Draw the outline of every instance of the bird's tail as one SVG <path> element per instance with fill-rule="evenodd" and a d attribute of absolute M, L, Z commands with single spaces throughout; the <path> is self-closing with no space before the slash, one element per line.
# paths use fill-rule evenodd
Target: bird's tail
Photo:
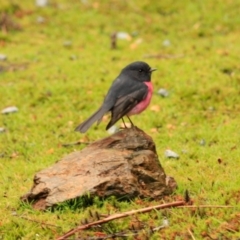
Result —
<path fill-rule="evenodd" d="M 103 116 L 107 111 L 107 110 L 102 107 L 100 109 L 95 112 L 95 113 L 82 123 L 74 129 L 76 130 L 74 131 L 80 131 L 78 132 L 84 133 L 89 129 L 94 122 L 98 121 L 98 125 L 99 124 Z"/>

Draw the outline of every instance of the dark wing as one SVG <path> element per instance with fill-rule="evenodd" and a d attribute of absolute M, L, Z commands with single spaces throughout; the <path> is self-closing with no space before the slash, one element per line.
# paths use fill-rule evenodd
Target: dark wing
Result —
<path fill-rule="evenodd" d="M 124 116 L 140 102 L 147 97 L 148 89 L 146 85 L 142 83 L 139 85 L 142 86 L 138 89 L 126 95 L 122 96 L 118 98 L 117 99 L 112 109 L 111 108 L 112 115 L 111 119 L 106 128 L 107 129 L 108 129 L 113 125 L 121 118 Z"/>
<path fill-rule="evenodd" d="M 141 82 L 131 79 L 130 79 L 128 75 L 124 74 L 120 74 L 114 81 L 111 86 L 104 100 L 103 107 L 108 110 L 111 111 L 111 110 L 116 103 L 117 100 L 118 102 L 120 98 L 128 95 L 135 92 L 136 91 L 141 91 L 142 87 L 143 88 L 147 91 L 147 89 L 146 85 Z"/>

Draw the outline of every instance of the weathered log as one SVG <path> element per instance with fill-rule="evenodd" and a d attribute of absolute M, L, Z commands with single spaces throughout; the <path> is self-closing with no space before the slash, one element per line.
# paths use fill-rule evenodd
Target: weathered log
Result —
<path fill-rule="evenodd" d="M 45 209 L 67 200 L 73 199 L 86 195 L 104 197 L 113 196 L 130 199 L 136 197 L 158 198 L 172 193 L 176 187 L 176 183 L 173 178 L 166 175 L 158 159 L 155 146 L 152 138 L 136 127 L 122 130 L 110 136 L 92 143 L 82 150 L 74 152 L 57 162 L 52 166 L 37 173 L 34 178 L 34 183 L 31 191 L 20 198 L 24 201 L 33 202 L 33 207 L 37 209 Z"/>

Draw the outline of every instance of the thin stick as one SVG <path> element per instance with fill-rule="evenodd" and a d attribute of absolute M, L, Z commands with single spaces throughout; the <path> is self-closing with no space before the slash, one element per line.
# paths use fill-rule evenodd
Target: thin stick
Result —
<path fill-rule="evenodd" d="M 189 228 L 188 231 L 193 240 L 196 240 L 191 230 Z"/>
<path fill-rule="evenodd" d="M 218 205 L 183 205 L 185 206 L 180 206 L 177 208 L 234 208 L 237 206 L 232 206 Z"/>
<path fill-rule="evenodd" d="M 171 203 L 170 203 L 144 208 L 136 210 L 129 211 L 124 213 L 120 213 L 109 216 L 101 220 L 100 220 L 90 223 L 78 226 L 77 228 L 72 229 L 66 233 L 62 236 L 56 239 L 58 240 L 62 240 L 66 239 L 79 231 L 90 228 L 91 227 L 95 225 L 97 225 L 109 222 L 110 221 L 121 218 L 133 215 L 133 214 L 150 212 L 150 211 L 154 210 L 167 208 L 174 207 L 183 206 L 185 203 L 185 201 L 179 201 Z"/>

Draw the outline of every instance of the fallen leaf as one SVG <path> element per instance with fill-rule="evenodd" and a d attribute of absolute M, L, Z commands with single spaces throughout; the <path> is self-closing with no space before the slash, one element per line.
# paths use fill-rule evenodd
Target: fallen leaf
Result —
<path fill-rule="evenodd" d="M 13 152 L 10 157 L 13 158 L 14 158 L 18 157 L 18 153 L 17 152 Z"/>
<path fill-rule="evenodd" d="M 198 30 L 200 28 L 201 24 L 202 23 L 198 22 L 193 25 L 193 29 Z"/>
<path fill-rule="evenodd" d="M 98 9 L 99 7 L 99 3 L 98 2 L 94 2 L 92 5 L 92 6 L 94 9 Z"/>
<path fill-rule="evenodd" d="M 168 130 L 172 130 L 176 129 L 176 126 L 172 124 L 167 124 L 167 128 Z"/>
<path fill-rule="evenodd" d="M 158 112 L 160 111 L 160 106 L 158 105 L 152 105 L 150 108 L 151 111 Z"/>
<path fill-rule="evenodd" d="M 68 121 L 68 125 L 71 126 L 72 126 L 74 122 L 72 121 Z"/>
<path fill-rule="evenodd" d="M 84 137 L 79 140 L 79 142 L 84 143 L 91 141 L 90 140 L 88 136 L 86 134 Z"/>
<path fill-rule="evenodd" d="M 142 42 L 143 40 L 140 38 L 138 39 L 130 45 L 130 49 L 134 49 L 133 50 L 137 48 Z"/>
<path fill-rule="evenodd" d="M 109 120 L 109 116 L 108 115 L 104 115 L 102 119 L 103 122 L 105 122 Z"/>
<path fill-rule="evenodd" d="M 53 154 L 54 153 L 54 149 L 52 148 L 48 150 L 47 149 L 47 154 Z"/>
<path fill-rule="evenodd" d="M 216 53 L 222 56 L 226 56 L 230 54 L 229 53 L 226 49 L 219 49 L 215 51 L 218 52 Z"/>
<path fill-rule="evenodd" d="M 158 131 L 158 129 L 156 128 L 152 128 L 150 131 L 153 133 L 157 133 Z"/>

